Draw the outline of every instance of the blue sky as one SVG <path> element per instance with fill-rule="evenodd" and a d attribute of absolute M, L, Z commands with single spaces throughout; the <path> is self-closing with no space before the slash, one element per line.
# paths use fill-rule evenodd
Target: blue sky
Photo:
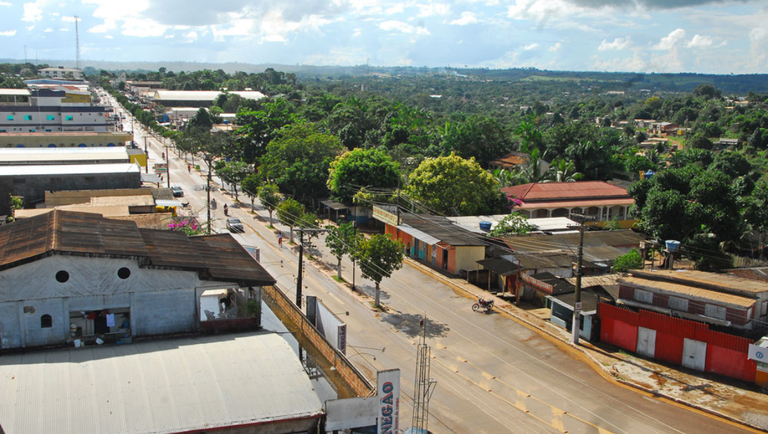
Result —
<path fill-rule="evenodd" d="M 768 73 L 768 0 L 716 1 L 692 0 L 471 0 L 454 1 L 322 0 L 128 0 L 39 0 L 31 2 L 0 0 L 0 58 L 24 59 L 24 44 L 29 59 L 75 59 L 75 15 L 79 16 L 81 56 L 82 60 L 235 62 L 319 65 L 359 65 L 367 63 L 383 66 L 462 66 L 495 68 L 526 67 L 559 70 L 722 73 Z"/>

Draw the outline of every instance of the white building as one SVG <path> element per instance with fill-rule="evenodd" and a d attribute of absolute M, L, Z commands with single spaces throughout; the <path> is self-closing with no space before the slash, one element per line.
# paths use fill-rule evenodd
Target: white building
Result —
<path fill-rule="evenodd" d="M 38 70 L 38 74 L 42 76 L 47 78 L 66 79 L 72 79 L 79 80 L 83 79 L 83 73 L 81 70 L 73 68 L 55 67 L 51 67 Z"/>
<path fill-rule="evenodd" d="M 18 102 L 18 94 L 15 104 L 0 105 L 0 133 L 57 132 L 75 131 L 102 132 L 112 131 L 114 127 L 110 117 L 112 109 L 104 106 L 92 105 L 90 101 L 90 96 L 86 97 L 80 91 L 68 90 L 37 89 L 29 92 L 29 101 L 25 103 Z"/>

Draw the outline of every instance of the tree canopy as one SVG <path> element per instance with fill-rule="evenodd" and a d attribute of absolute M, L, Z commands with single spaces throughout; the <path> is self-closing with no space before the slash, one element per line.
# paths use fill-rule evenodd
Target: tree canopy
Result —
<path fill-rule="evenodd" d="M 398 186 L 400 176 L 399 165 L 382 149 L 362 149 L 358 148 L 338 156 L 330 165 L 330 174 L 327 185 L 332 194 L 342 202 L 348 204 L 352 202 L 352 197 L 362 188 L 394 188 Z"/>
<path fill-rule="evenodd" d="M 381 281 L 385 278 L 390 277 L 393 272 L 401 268 L 404 256 L 402 244 L 399 241 L 391 239 L 388 235 L 380 234 L 376 234 L 368 238 L 360 241 L 354 254 L 359 264 L 363 276 L 375 282 L 375 300 L 374 304 L 376 307 L 380 306 L 380 293 L 379 286 Z"/>

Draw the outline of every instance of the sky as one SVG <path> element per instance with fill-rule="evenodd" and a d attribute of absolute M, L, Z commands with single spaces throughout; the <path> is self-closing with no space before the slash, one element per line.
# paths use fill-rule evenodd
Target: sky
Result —
<path fill-rule="evenodd" d="M 324 0 L 54 0 L 18 1 L 0 0 L 0 58 L 22 59 L 27 58 L 75 60 L 75 15 L 79 16 L 80 47 L 82 60 L 131 61 L 170 61 L 268 63 L 291 65 L 346 65 L 460 67 L 510 68 L 529 67 L 552 70 L 716 73 L 721 74 L 768 73 L 768 0 L 456 0 L 452 1 Z"/>

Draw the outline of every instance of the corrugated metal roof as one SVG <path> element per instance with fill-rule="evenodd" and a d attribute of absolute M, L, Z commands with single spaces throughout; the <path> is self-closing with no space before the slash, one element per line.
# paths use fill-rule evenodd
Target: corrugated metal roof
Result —
<path fill-rule="evenodd" d="M 6 355 L 0 359 L 0 419 L 6 434 L 43 433 L 72 434 L 125 434 L 197 432 L 248 424 L 276 422 L 283 420 L 321 417 L 323 406 L 300 362 L 286 341 L 275 333 L 260 333 L 148 341 L 119 346 L 98 346 Z"/>
<path fill-rule="evenodd" d="M 503 219 L 510 214 L 500 214 L 498 215 L 460 216 L 446 217 L 456 224 L 470 231 L 477 233 L 486 233 L 479 228 L 480 222 L 491 222 L 493 229 Z M 528 223 L 536 227 L 537 230 L 544 231 L 557 231 L 570 229 L 578 225 L 576 222 L 565 217 L 555 217 L 551 218 L 540 218 L 528 219 Z"/>
<path fill-rule="evenodd" d="M 97 174 L 140 173 L 138 165 L 131 163 L 117 163 L 115 164 L 83 164 L 61 165 L 28 165 L 6 166 L 0 166 L 0 176 L 28 176 L 51 175 Z"/>
<path fill-rule="evenodd" d="M 418 230 L 444 243 L 454 246 L 482 246 L 488 243 L 484 236 L 473 233 L 453 223 L 446 217 L 421 214 L 403 213 L 401 216 L 401 221 L 409 226 Z"/>
<path fill-rule="evenodd" d="M 558 249 L 575 251 L 575 247 L 579 244 L 579 233 L 555 233 L 551 235 L 543 235 L 539 234 L 520 236 L 511 236 L 503 237 L 503 240 L 513 249 L 518 252 L 534 252 L 555 250 Z M 615 231 L 587 231 L 584 235 L 584 247 L 628 247 L 626 248 L 638 247 L 640 242 L 646 238 L 642 235 L 629 230 L 617 230 Z"/>
<path fill-rule="evenodd" d="M 660 292 L 665 292 L 683 295 L 689 298 L 694 298 L 705 301 L 710 301 L 742 308 L 748 308 L 754 306 L 758 300 L 740 296 L 681 284 L 647 279 L 629 276 L 617 279 L 619 284 Z"/>
<path fill-rule="evenodd" d="M 74 253 L 126 257 L 142 257 L 147 259 L 147 265 L 197 271 L 201 279 L 235 282 L 243 286 L 251 285 L 260 286 L 273 284 L 275 281 L 230 234 L 189 237 L 182 232 L 165 230 L 139 229 L 134 221 L 103 218 L 97 214 L 58 211 L 21 220 L 0 227 L 0 270 L 13 267 L 52 253 Z"/>
<path fill-rule="evenodd" d="M 0 89 L 0 96 L 30 96 L 31 94 L 29 90 L 27 89 L 17 89 L 4 88 Z"/>
<path fill-rule="evenodd" d="M 164 101 L 213 101 L 224 92 L 218 91 L 180 91 L 159 90 L 151 92 L 155 100 Z M 233 91 L 228 94 L 235 94 L 245 99 L 257 100 L 266 97 L 263 93 L 256 91 Z"/>
<path fill-rule="evenodd" d="M 630 198 L 598 199 L 588 199 L 560 201 L 547 201 L 525 202 L 520 205 L 515 205 L 515 210 L 520 209 L 562 208 L 584 207 L 601 206 L 613 206 L 630 205 L 634 204 L 634 199 Z"/>
<path fill-rule="evenodd" d="M 754 280 L 747 279 L 727 274 L 706 272 L 694 270 L 655 270 L 649 271 L 633 270 L 631 273 L 636 276 L 651 279 L 659 279 L 697 286 L 719 291 L 733 293 L 739 293 L 747 295 L 756 295 L 762 293 L 768 292 L 768 283 Z"/>
<path fill-rule="evenodd" d="M 517 262 L 513 262 L 509 260 L 499 257 L 495 257 L 482 260 L 476 261 L 478 264 L 491 271 L 502 276 L 505 276 L 517 273 L 520 270 L 521 266 L 519 266 Z"/>
<path fill-rule="evenodd" d="M 77 148 L 4 148 L 0 149 L 0 163 L 9 162 L 8 163 L 46 161 L 59 161 L 63 162 L 70 161 L 109 160 L 128 163 L 129 159 L 128 153 L 125 147 L 79 147 Z"/>
<path fill-rule="evenodd" d="M 582 288 L 585 288 L 593 286 L 614 286 L 618 285 L 617 280 L 622 276 L 619 274 L 605 274 L 607 275 L 589 276 L 582 276 Z M 565 278 L 567 281 L 575 285 L 576 277 Z"/>
<path fill-rule="evenodd" d="M 441 241 L 440 239 L 431 236 L 425 233 L 406 224 L 396 226 L 400 230 L 421 241 L 431 245 L 435 245 Z"/>

